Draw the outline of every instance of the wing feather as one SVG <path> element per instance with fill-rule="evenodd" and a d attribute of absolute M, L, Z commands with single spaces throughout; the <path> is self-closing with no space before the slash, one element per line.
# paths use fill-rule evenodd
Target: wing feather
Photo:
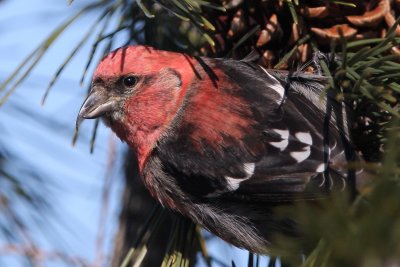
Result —
<path fill-rule="evenodd" d="M 337 185 L 342 188 L 346 180 L 346 172 L 334 167 L 345 163 L 343 138 L 347 135 L 337 124 L 334 113 L 329 112 L 327 98 L 321 98 L 326 81 L 326 77 L 299 73 L 292 74 L 275 71 L 269 71 L 251 63 L 231 60 L 205 59 L 204 61 L 218 74 L 219 86 L 213 89 L 214 96 L 231 97 L 235 105 L 231 108 L 228 103 L 224 103 L 221 108 L 209 111 L 211 104 L 197 102 L 199 90 L 207 79 L 206 73 L 186 101 L 186 107 L 168 135 L 161 140 L 157 147 L 157 155 L 163 164 L 163 171 L 175 177 L 183 191 L 190 192 L 195 198 L 230 197 L 270 202 L 277 201 L 291 201 L 298 198 L 315 198 Z M 209 128 L 211 124 L 213 129 L 201 129 L 202 125 L 196 124 L 194 113 L 202 112 L 202 105 L 208 108 L 206 114 L 213 112 L 226 112 L 227 116 L 237 116 L 241 119 L 231 119 L 228 126 L 223 119 L 219 122 L 222 126 L 219 133 L 217 123 L 207 123 L 210 118 L 201 117 L 201 122 Z M 207 137 L 194 134 L 197 130 L 203 133 L 212 131 L 213 141 L 218 143 L 208 142 Z M 213 120 L 224 117 L 213 116 Z M 247 125 L 242 121 L 253 122 Z M 338 104 L 332 106 L 341 109 Z M 335 164 L 330 165 L 334 158 Z"/>

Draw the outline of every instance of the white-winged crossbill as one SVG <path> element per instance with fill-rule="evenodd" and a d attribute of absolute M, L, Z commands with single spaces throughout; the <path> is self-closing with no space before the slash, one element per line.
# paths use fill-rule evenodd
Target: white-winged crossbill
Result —
<path fill-rule="evenodd" d="M 77 126 L 81 120 L 102 117 L 107 125 L 134 150 L 137 156 L 140 174 L 147 189 L 163 205 L 181 213 L 228 242 L 257 253 L 266 253 L 274 233 L 296 234 L 295 221 L 274 216 L 274 207 L 300 199 L 315 199 L 335 188 L 343 188 L 350 182 L 345 168 L 347 139 L 345 117 L 340 104 L 327 97 L 320 97 L 328 79 L 320 75 L 267 70 L 253 63 L 229 59 L 219 59 L 192 57 L 184 54 L 158 50 L 144 46 L 131 46 L 115 50 L 103 59 L 94 73 L 91 90 L 78 115 Z"/>

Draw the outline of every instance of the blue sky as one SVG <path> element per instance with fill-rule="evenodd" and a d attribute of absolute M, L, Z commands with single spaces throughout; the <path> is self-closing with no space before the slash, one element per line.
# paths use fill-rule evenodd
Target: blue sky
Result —
<path fill-rule="evenodd" d="M 90 47 L 86 46 L 68 66 L 50 94 L 46 105 L 40 106 L 41 97 L 56 69 L 84 33 L 85 25 L 94 20 L 94 14 L 90 14 L 74 24 L 48 52 L 29 77 L 17 90 L 0 110 L 1 134 L 1 139 L 7 141 L 10 152 L 45 178 L 46 191 L 55 214 L 48 213 L 45 226 L 32 224 L 32 238 L 41 246 L 48 250 L 57 250 L 92 261 L 95 256 L 95 241 L 97 232 L 101 199 L 101 190 L 104 182 L 110 141 L 114 143 L 121 149 L 121 144 L 110 131 L 101 126 L 99 130 L 98 141 L 93 154 L 89 154 L 89 141 L 92 122 L 85 122 L 82 126 L 82 133 L 75 148 L 71 146 L 75 118 L 87 88 L 79 86 L 79 81 Z M 38 1 L 8 0 L 0 3 L 0 36 L 2 41 L 0 45 L 0 79 L 4 80 L 20 62 L 30 52 L 60 23 L 76 11 L 85 1 L 68 7 L 65 1 Z M 108 232 L 106 250 L 109 250 L 111 244 L 110 240 L 118 214 L 116 207 L 120 192 L 120 183 L 116 182 L 113 193 L 112 209 L 107 217 Z M 6 263 L 15 266 L 20 262 L 9 262 L 13 259 L 11 255 Z M 62 263 L 48 262 L 48 266 L 62 266 Z M 118 167 L 114 179 L 118 181 Z M 27 212 L 21 207 L 21 213 Z"/>
<path fill-rule="evenodd" d="M 79 81 L 91 47 L 87 44 L 70 63 L 51 92 L 45 105 L 40 105 L 43 94 L 54 73 L 95 18 L 94 12 L 74 23 L 48 52 L 29 77 L 0 109 L 0 140 L 7 140 L 7 148 L 24 164 L 45 178 L 45 191 L 55 213 L 44 214 L 46 224 L 31 224 L 32 238 L 44 249 L 50 251 L 55 250 L 83 258 L 89 262 L 94 261 L 96 248 L 95 244 L 100 214 L 101 192 L 105 177 L 109 152 L 113 144 L 118 149 L 116 164 L 111 177 L 113 183 L 110 207 L 105 224 L 107 229 L 104 251 L 111 251 L 113 233 L 115 232 L 118 215 L 118 203 L 121 193 L 121 168 L 125 146 L 107 129 L 102 124 L 99 130 L 94 154 L 89 154 L 89 142 L 93 121 L 87 121 L 83 123 L 80 137 L 75 147 L 70 146 L 75 125 L 75 119 L 88 85 L 80 86 Z M 79 7 L 91 1 L 76 0 L 69 8 L 65 1 L 35 0 L 6 0 L 0 3 L 0 82 L 4 80 L 29 53 L 60 23 L 75 12 Z M 237 266 L 245 266 L 247 259 L 247 252 L 223 245 L 221 240 L 215 239 L 209 245 L 210 252 L 229 265 L 234 257 Z M 0 254 L 0 262 L 13 267 L 24 266 L 15 256 Z M 60 262 L 46 262 L 46 266 L 66 266 Z M 27 210 L 21 205 L 18 212 L 27 214 L 32 212 Z M 6 243 L 0 238 L 0 247 Z M 124 36 L 120 35 L 121 45 Z"/>

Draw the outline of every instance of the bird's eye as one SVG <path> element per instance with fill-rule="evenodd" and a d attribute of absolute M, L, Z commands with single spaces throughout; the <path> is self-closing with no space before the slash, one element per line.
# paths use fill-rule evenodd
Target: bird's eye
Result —
<path fill-rule="evenodd" d="M 129 88 L 130 88 L 136 85 L 137 79 L 136 77 L 132 76 L 128 76 L 124 78 L 123 81 L 124 86 L 128 87 Z"/>

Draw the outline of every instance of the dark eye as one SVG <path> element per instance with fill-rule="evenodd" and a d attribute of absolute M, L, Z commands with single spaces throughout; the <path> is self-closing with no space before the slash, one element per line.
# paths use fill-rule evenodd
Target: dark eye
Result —
<path fill-rule="evenodd" d="M 128 76 L 124 78 L 123 81 L 124 86 L 130 88 L 136 85 L 137 79 L 136 77 L 132 76 Z"/>

